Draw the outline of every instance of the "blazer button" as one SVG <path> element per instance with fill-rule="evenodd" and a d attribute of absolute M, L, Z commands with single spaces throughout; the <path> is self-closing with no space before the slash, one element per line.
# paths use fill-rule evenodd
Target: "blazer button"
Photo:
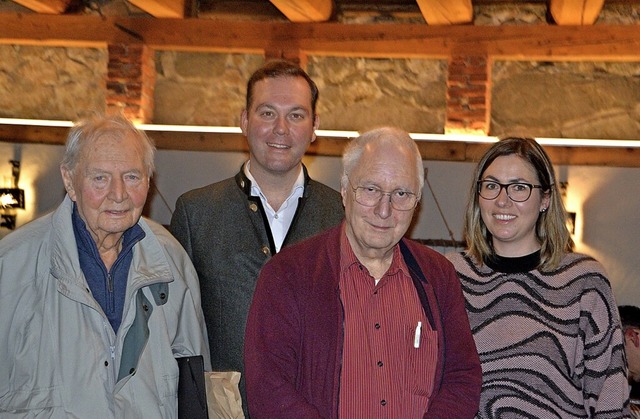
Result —
<path fill-rule="evenodd" d="M 270 250 L 268 246 L 263 246 L 262 249 L 261 248 L 263 254 L 269 256 L 270 254 Z"/>
<path fill-rule="evenodd" d="M 252 202 L 253 203 L 249 204 L 249 209 L 254 212 L 257 212 L 258 210 L 258 206 Z"/>

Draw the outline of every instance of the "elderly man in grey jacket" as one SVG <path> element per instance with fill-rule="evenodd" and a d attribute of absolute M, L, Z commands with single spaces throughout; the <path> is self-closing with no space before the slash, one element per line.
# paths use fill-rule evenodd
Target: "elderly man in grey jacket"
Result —
<path fill-rule="evenodd" d="M 0 241 L 0 389 L 0 417 L 91 418 L 177 418 L 178 363 L 175 358 L 203 355 L 205 367 L 210 367 L 206 330 L 200 303 L 200 293 L 195 270 L 181 246 L 162 226 L 141 217 L 153 169 L 154 147 L 148 138 L 123 117 L 94 117 L 75 126 L 70 132 L 61 169 L 67 196 L 57 209 L 10 234 Z"/>

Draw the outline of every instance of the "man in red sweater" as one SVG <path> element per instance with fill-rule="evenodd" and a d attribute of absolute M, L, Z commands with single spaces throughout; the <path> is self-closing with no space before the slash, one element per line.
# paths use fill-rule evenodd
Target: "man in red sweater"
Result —
<path fill-rule="evenodd" d="M 424 184 L 422 161 L 418 148 L 406 132 L 395 128 L 380 128 L 363 134 L 348 146 L 343 157 L 342 197 L 345 208 L 345 220 L 341 225 L 280 252 L 261 271 L 248 319 L 245 340 L 245 365 L 249 411 L 253 418 L 461 418 L 473 418 L 478 408 L 481 381 L 481 368 L 465 310 L 462 291 L 453 266 L 439 253 L 403 237 L 409 227 Z"/>

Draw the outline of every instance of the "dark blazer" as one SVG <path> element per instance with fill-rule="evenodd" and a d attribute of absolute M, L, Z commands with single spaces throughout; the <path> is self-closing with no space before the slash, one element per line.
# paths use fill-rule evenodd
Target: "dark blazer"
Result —
<path fill-rule="evenodd" d="M 243 371 L 243 344 L 246 319 L 260 269 L 275 253 L 275 248 L 264 209 L 259 197 L 250 197 L 251 183 L 242 169 L 236 176 L 186 193 L 178 198 L 169 229 L 182 244 L 191 258 L 199 276 L 203 311 L 207 326 L 213 371 Z M 283 243 L 284 247 L 321 232 L 339 223 L 345 217 L 340 194 L 327 186 L 310 179 L 304 166 L 305 188 L 292 223 Z M 240 388 L 243 394 L 243 381 Z"/>

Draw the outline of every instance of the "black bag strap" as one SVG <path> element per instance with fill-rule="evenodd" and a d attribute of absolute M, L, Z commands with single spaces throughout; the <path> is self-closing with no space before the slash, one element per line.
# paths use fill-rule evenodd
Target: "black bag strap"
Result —
<path fill-rule="evenodd" d="M 432 330 L 436 330 L 436 327 L 432 311 L 424 288 L 421 282 L 428 284 L 428 282 L 418 263 L 406 244 L 401 239 L 400 244 L 400 249 L 405 262 L 409 269 L 411 278 L 418 295 L 424 311 Z"/>

